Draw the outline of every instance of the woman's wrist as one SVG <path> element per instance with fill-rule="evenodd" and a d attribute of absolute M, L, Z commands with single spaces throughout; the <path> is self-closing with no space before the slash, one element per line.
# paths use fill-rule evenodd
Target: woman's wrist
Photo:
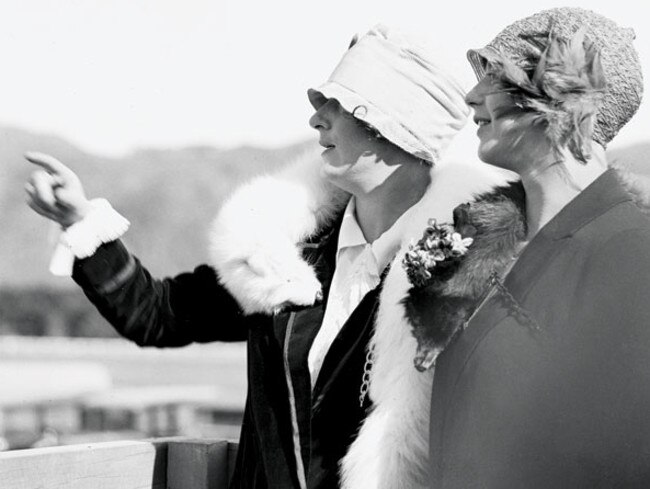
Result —
<path fill-rule="evenodd" d="M 82 221 L 92 212 L 93 208 L 93 201 L 89 200 L 85 200 L 85 201 L 77 204 L 72 212 L 67 216 L 65 221 L 59 223 L 64 231 L 78 223 Z"/>
<path fill-rule="evenodd" d="M 77 258 L 85 258 L 93 254 L 96 249 L 104 243 L 116 240 L 124 234 L 130 225 L 129 221 L 112 208 L 108 201 L 104 199 L 94 199 L 80 209 L 80 214 L 84 217 L 65 228 L 60 240 L 69 247 Z"/>
<path fill-rule="evenodd" d="M 128 220 L 115 211 L 105 199 L 94 199 L 80 209 L 80 215 L 84 216 L 63 229 L 58 244 L 50 264 L 50 270 L 53 274 L 68 276 L 72 273 L 72 265 L 75 258 L 80 259 L 87 258 L 93 255 L 102 244 L 117 240 L 126 232 L 130 224 Z"/>

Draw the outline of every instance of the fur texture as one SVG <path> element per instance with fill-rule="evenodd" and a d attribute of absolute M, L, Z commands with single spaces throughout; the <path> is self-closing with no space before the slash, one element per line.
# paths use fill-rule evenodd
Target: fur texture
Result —
<path fill-rule="evenodd" d="M 328 223 L 345 204 L 349 197 L 346 193 L 329 184 L 320 177 L 321 158 L 314 152 L 304 155 L 275 174 L 262 176 L 241 187 L 224 203 L 211 229 L 211 249 L 212 263 L 218 272 L 223 284 L 238 301 L 245 313 L 273 313 L 287 303 L 307 306 L 313 304 L 320 293 L 321 287 L 311 266 L 303 261 L 298 244 Z"/>
<path fill-rule="evenodd" d="M 505 180 L 504 173 L 480 163 L 462 165 L 450 162 L 441 162 L 432 169 L 432 183 L 420 202 L 411 208 L 400 222 L 404 242 L 384 283 L 373 341 L 375 354 L 369 395 L 375 406 L 342 464 L 343 488 L 416 488 L 425 486 L 428 448 L 428 419 L 432 373 L 421 374 L 412 367 L 417 344 L 399 303 L 410 287 L 400 262 L 411 238 L 417 236 L 430 217 L 449 222 L 455 207 Z M 304 158 L 276 175 L 261 177 L 239 189 L 224 205 L 213 226 L 212 235 L 213 262 L 224 284 L 247 312 L 272 312 L 288 302 L 303 305 L 310 305 L 321 288 L 312 270 L 300 257 L 299 241 L 314 233 L 341 209 L 349 196 L 331 187 L 320 179 L 317 161 Z"/>

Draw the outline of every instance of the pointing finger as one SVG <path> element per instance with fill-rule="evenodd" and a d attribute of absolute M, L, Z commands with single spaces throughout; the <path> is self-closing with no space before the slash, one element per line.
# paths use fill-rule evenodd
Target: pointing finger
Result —
<path fill-rule="evenodd" d="M 26 152 L 24 155 L 28 161 L 42 168 L 53 176 L 59 176 L 65 178 L 75 174 L 69 168 L 52 156 L 44 153 L 36 152 Z"/>

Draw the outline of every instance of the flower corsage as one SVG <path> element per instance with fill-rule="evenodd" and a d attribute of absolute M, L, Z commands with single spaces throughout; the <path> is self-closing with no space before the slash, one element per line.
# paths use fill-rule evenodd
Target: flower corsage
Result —
<path fill-rule="evenodd" d="M 422 237 L 416 242 L 410 244 L 402 263 L 411 284 L 416 287 L 424 287 L 436 280 L 444 280 L 454 273 L 473 242 L 473 238 L 469 236 L 463 236 L 450 224 L 438 224 L 435 219 L 430 219 Z"/>

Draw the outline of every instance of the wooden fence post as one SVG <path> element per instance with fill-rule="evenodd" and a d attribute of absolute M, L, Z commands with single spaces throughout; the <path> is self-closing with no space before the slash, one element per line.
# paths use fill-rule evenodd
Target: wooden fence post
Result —
<path fill-rule="evenodd" d="M 176 441 L 169 444 L 168 451 L 167 480 L 167 489 L 227 489 L 230 476 L 229 463 L 229 442 L 222 440 L 198 440 L 190 440 Z"/>

